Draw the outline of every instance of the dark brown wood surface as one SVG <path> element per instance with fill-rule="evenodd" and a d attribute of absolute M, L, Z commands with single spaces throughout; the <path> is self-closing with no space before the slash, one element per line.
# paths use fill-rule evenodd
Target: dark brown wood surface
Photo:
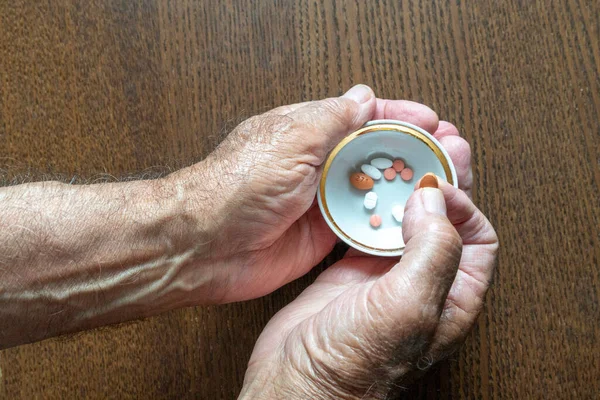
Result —
<path fill-rule="evenodd" d="M 472 145 L 476 202 L 497 228 L 501 242 L 500 262 L 484 313 L 461 351 L 402 393 L 401 397 L 490 399 L 511 398 L 593 398 L 600 393 L 600 123 L 600 2 L 581 0 L 545 1 L 277 1 L 141 1 L 42 1 L 0 0 L 0 172 L 3 182 L 60 175 L 64 179 L 110 179 L 136 173 L 152 175 L 197 160 L 209 152 L 240 119 L 278 105 L 339 94 L 356 82 L 370 84 L 381 97 L 413 99 L 430 105 L 444 119 L 454 122 Z M 304 278 L 264 298 L 240 304 L 179 310 L 152 319 L 0 351 L 0 395 L 5 398 L 235 398 L 254 342 L 268 318 L 297 295 L 340 250 Z"/>

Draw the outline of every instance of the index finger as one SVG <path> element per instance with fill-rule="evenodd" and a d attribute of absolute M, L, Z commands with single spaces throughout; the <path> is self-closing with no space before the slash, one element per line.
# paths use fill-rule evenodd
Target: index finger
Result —
<path fill-rule="evenodd" d="M 399 120 L 411 123 L 424 129 L 433 135 L 437 130 L 439 123 L 439 119 L 437 113 L 430 108 L 423 104 L 407 100 L 396 100 L 382 99 L 378 98 L 374 119 L 390 119 Z"/>
<path fill-rule="evenodd" d="M 471 201 L 464 192 L 455 188 L 451 185 L 438 179 L 439 187 L 444 194 L 447 207 L 448 217 L 459 233 L 463 240 L 463 251 L 456 276 L 447 297 L 437 330 L 432 341 L 431 356 L 436 359 L 454 349 L 465 337 L 475 323 L 484 303 L 485 295 L 491 282 L 496 262 L 496 258 L 499 245 L 497 236 L 491 224 L 483 214 Z"/>
<path fill-rule="evenodd" d="M 406 121 L 422 128 L 432 134 L 436 133 L 439 123 L 438 115 L 430 108 L 425 105 L 415 102 L 407 100 L 394 100 L 377 98 L 377 104 L 374 119 L 390 119 Z M 311 102 L 303 102 L 295 104 L 281 106 L 267 112 L 269 114 L 286 115 L 299 109 L 309 104 Z"/>

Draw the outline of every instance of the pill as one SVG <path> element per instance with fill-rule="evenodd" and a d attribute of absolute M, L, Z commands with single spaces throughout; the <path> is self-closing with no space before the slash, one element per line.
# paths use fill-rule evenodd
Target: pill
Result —
<path fill-rule="evenodd" d="M 393 168 L 389 168 L 385 170 L 383 174 L 386 180 L 390 181 L 394 179 L 396 177 L 397 173 Z"/>
<path fill-rule="evenodd" d="M 363 204 L 366 209 L 371 210 L 375 208 L 377 203 L 378 197 L 376 193 L 372 191 L 366 194 L 364 200 Z"/>
<path fill-rule="evenodd" d="M 437 177 L 432 173 L 428 173 L 423 176 L 419 183 L 419 188 L 427 188 L 425 187 L 432 188 L 438 188 L 438 184 Z"/>
<path fill-rule="evenodd" d="M 356 189 L 363 190 L 368 190 L 372 188 L 374 184 L 373 180 L 367 175 L 362 173 L 353 173 L 350 177 L 350 182 Z"/>
<path fill-rule="evenodd" d="M 369 176 L 370 177 L 375 180 L 379 180 L 380 179 L 382 175 L 380 171 L 375 167 L 371 165 L 367 164 L 363 164 L 361 167 L 362 172 Z"/>
<path fill-rule="evenodd" d="M 379 169 L 384 170 L 388 168 L 392 167 L 393 163 L 392 161 L 386 158 L 376 158 L 372 160 L 371 161 L 371 165 Z"/>
<path fill-rule="evenodd" d="M 379 215 L 375 214 L 371 216 L 369 222 L 370 220 L 370 225 L 375 228 L 377 228 L 381 225 L 382 221 L 382 219 Z"/>
<path fill-rule="evenodd" d="M 401 159 L 397 159 L 393 161 L 393 167 L 396 172 L 400 172 L 404 169 L 405 165 L 404 161 Z"/>
<path fill-rule="evenodd" d="M 395 205 L 397 206 L 392 207 L 392 214 L 395 220 L 400 223 L 402 222 L 404 214 L 404 206 L 400 205 Z"/>
<path fill-rule="evenodd" d="M 412 169 L 408 168 L 406 168 L 402 170 L 400 174 L 401 178 L 405 181 L 407 181 L 411 180 L 413 176 L 413 172 Z"/>

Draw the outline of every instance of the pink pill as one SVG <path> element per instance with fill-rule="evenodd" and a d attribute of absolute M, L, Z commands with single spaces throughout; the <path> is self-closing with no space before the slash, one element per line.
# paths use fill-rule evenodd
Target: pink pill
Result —
<path fill-rule="evenodd" d="M 392 168 L 389 168 L 385 170 L 383 176 L 384 174 L 385 179 L 389 181 L 393 180 L 396 176 L 397 175 L 396 171 Z"/>
<path fill-rule="evenodd" d="M 382 219 L 379 215 L 375 214 L 370 217 L 370 225 L 375 228 L 379 227 L 381 225 L 382 221 Z"/>
<path fill-rule="evenodd" d="M 397 159 L 395 160 L 394 160 L 392 168 L 397 172 L 401 172 L 404 169 L 405 165 L 404 161 L 401 159 Z"/>
<path fill-rule="evenodd" d="M 412 169 L 408 168 L 406 168 L 402 170 L 400 174 L 401 178 L 405 181 L 410 181 L 413 177 L 413 173 Z"/>

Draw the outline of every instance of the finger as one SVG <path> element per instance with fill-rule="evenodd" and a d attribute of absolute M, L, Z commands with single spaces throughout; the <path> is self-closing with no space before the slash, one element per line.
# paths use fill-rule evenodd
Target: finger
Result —
<path fill-rule="evenodd" d="M 280 106 L 265 112 L 263 115 L 276 115 L 285 116 L 292 112 L 297 110 L 314 102 L 315 101 L 306 101 L 302 102 Z M 368 87 L 365 85 L 360 84 L 356 86 L 363 86 Z"/>
<path fill-rule="evenodd" d="M 397 100 L 377 99 L 377 105 L 374 117 L 376 119 L 393 119 L 408 122 L 418 126 L 432 134 L 438 129 L 439 119 L 435 111 L 424 105 L 419 103 L 406 100 Z"/>
<path fill-rule="evenodd" d="M 459 188 L 467 193 L 468 196 L 471 197 L 473 181 L 473 177 L 471 163 L 471 151 L 470 146 L 466 140 L 458 136 L 452 135 L 441 136 L 439 140 L 442 145 L 446 150 L 455 167 L 457 175 L 458 183 Z"/>
<path fill-rule="evenodd" d="M 459 188 L 464 191 L 471 197 L 473 179 L 471 163 L 471 150 L 468 142 L 461 137 L 457 128 L 449 122 L 445 121 L 440 121 L 437 131 L 434 133 L 434 137 L 439 140 L 448 153 L 456 168 Z"/>
<path fill-rule="evenodd" d="M 456 277 L 449 292 L 439 324 L 434 337 L 431 351 L 436 359 L 454 350 L 456 346 L 462 342 L 473 326 L 483 306 L 486 293 L 489 287 L 495 267 L 498 248 L 498 238 L 491 224 L 464 193 L 438 178 L 440 187 L 445 197 L 448 216 L 462 238 L 463 242 L 463 251 Z"/>
<path fill-rule="evenodd" d="M 369 256 L 369 255 L 361 251 L 351 247 L 351 248 L 348 249 L 344 255 L 344 258 L 363 257 L 365 257 Z"/>
<path fill-rule="evenodd" d="M 483 214 L 473 203 L 463 191 L 457 189 L 442 179 L 438 177 L 436 184 L 443 194 L 447 211 L 446 210 L 447 218 L 456 230 L 461 239 L 463 246 L 463 253 L 460 260 L 468 259 L 464 253 L 468 246 L 480 246 L 480 248 L 487 250 L 494 250 L 484 254 L 479 254 L 489 256 L 477 259 L 480 261 L 479 270 L 476 274 L 477 279 L 483 281 L 489 280 L 493 271 L 495 256 L 495 252 L 498 246 L 498 239 L 496 233 L 491 224 Z M 421 179 L 417 184 L 421 185 Z"/>
<path fill-rule="evenodd" d="M 406 100 L 398 100 L 376 99 L 376 110 L 373 119 L 393 119 L 405 121 L 416 125 L 433 134 L 439 131 L 438 122 L 443 129 L 447 126 L 442 126 L 435 111 L 424 105 L 419 103 Z M 269 114 L 285 116 L 303 107 L 308 105 L 313 102 L 308 101 L 295 104 L 281 106 L 269 111 L 265 114 Z M 453 126 L 443 120 L 445 124 Z M 455 127 L 456 135 L 459 135 Z"/>
<path fill-rule="evenodd" d="M 472 245 L 497 244 L 498 240 L 495 232 L 491 224 L 483 214 L 464 193 L 438 177 L 438 185 L 444 196 L 447 207 L 447 214 L 450 221 L 456 228 L 465 245 Z"/>
<path fill-rule="evenodd" d="M 403 235 L 406 241 L 405 253 L 399 263 L 373 285 L 372 296 L 391 319 L 402 320 L 409 324 L 420 334 L 432 333 L 438 322 L 449 290 L 456 274 L 461 254 L 462 242 L 456 230 L 447 217 L 443 192 L 435 188 L 425 188 L 416 191 L 408 200 L 403 221 Z"/>
<path fill-rule="evenodd" d="M 357 85 L 340 97 L 310 102 L 288 113 L 285 117 L 291 119 L 293 125 L 290 131 L 295 151 L 299 154 L 307 153 L 317 156 L 319 163 L 323 161 L 327 153 L 349 133 L 357 129 L 372 118 L 375 112 L 376 100 L 373 92 L 367 85 Z"/>
<path fill-rule="evenodd" d="M 439 124 L 436 131 L 433 134 L 434 137 L 439 140 L 443 137 L 448 136 L 460 136 L 458 129 L 454 125 L 449 122 L 445 121 L 439 121 Z"/>
<path fill-rule="evenodd" d="M 323 326 L 330 346 L 324 349 L 330 355 L 344 354 L 344 358 L 353 360 L 346 371 L 395 359 L 399 359 L 408 362 L 416 361 L 429 347 L 430 340 L 435 332 L 446 296 L 456 273 L 461 250 L 460 238 L 447 217 L 443 193 L 439 189 L 427 188 L 415 192 L 408 201 L 404 221 L 404 234 L 407 239 L 406 252 L 399 264 L 387 258 L 365 257 L 346 258 L 322 273 L 313 285 L 306 289 L 287 309 L 293 311 L 292 318 L 299 320 L 315 314 L 314 326 Z"/>

